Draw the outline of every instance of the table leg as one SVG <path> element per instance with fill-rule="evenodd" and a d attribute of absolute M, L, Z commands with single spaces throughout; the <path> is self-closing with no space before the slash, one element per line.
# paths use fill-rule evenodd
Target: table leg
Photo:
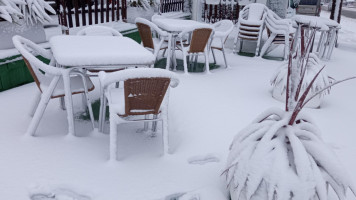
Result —
<path fill-rule="evenodd" d="M 176 38 L 174 35 L 173 43 L 172 42 L 173 46 L 172 53 L 173 53 L 172 55 L 173 63 L 173 68 L 175 72 L 176 70 L 177 63 L 176 60 L 176 56 L 175 52 L 176 46 Z"/>
<path fill-rule="evenodd" d="M 171 50 L 172 46 L 172 36 L 170 33 L 168 41 L 168 51 L 167 55 L 166 68 L 168 70 L 170 69 L 171 59 L 172 54 Z"/>

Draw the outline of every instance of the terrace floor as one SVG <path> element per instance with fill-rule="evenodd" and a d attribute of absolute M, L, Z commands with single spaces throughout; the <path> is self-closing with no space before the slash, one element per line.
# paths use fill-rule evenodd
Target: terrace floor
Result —
<path fill-rule="evenodd" d="M 271 107 L 285 107 L 282 103 L 272 98 L 270 80 L 275 71 L 284 62 L 252 57 L 246 57 L 232 54 L 230 49 L 227 57 L 230 69 L 221 68 L 213 70 L 211 75 L 196 73 L 185 75 L 178 72 L 181 84 L 171 91 L 169 106 L 169 131 L 172 150 L 172 154 L 161 157 L 161 138 L 160 134 L 153 138 L 143 133 L 136 133 L 136 129 L 141 128 L 142 124 L 121 125 L 118 129 L 120 161 L 113 165 L 108 163 L 109 147 L 109 135 L 91 130 L 89 121 L 81 119 L 82 109 L 80 105 L 81 101 L 79 96 L 74 98 L 75 110 L 77 114 L 76 129 L 79 134 L 77 138 L 67 137 L 67 127 L 66 112 L 60 109 L 58 100 L 51 100 L 37 131 L 37 137 L 30 138 L 23 136 L 31 120 L 28 114 L 36 85 L 32 83 L 0 93 L 0 199 L 27 199 L 30 193 L 60 190 L 68 193 L 72 191 L 89 196 L 96 200 L 148 200 L 161 199 L 170 194 L 195 190 L 211 186 L 218 192 L 224 193 L 225 183 L 221 173 L 224 168 L 229 146 L 234 136 L 251 122 L 258 114 Z M 321 130 L 324 140 L 331 145 L 352 178 L 356 183 L 356 144 L 356 129 L 354 124 L 356 120 L 356 81 L 349 81 L 333 88 L 330 94 L 326 96 L 320 109 L 305 109 L 312 117 Z M 356 74 L 355 60 L 356 50 L 356 21 L 343 17 L 341 31 L 339 37 L 339 48 L 335 49 L 332 59 L 326 62 L 326 72 L 337 80 Z M 93 99 L 99 99 L 98 79 L 93 79 L 97 87 L 89 96 Z M 218 53 L 218 64 L 223 64 L 222 55 Z M 329 199 L 336 199 L 332 192 Z M 349 195 L 349 199 L 356 199 Z"/>

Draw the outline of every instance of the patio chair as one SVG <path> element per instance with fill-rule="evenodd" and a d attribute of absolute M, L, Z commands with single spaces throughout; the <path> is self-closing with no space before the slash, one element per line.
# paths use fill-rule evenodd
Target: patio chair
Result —
<path fill-rule="evenodd" d="M 232 32 L 234 25 L 231 20 L 223 20 L 213 24 L 214 28 L 214 35 L 210 47 L 211 45 L 211 50 L 213 55 L 214 61 L 214 63 L 216 63 L 216 59 L 215 57 L 214 50 L 217 50 L 222 51 L 225 65 L 226 69 L 228 66 L 227 61 L 225 53 L 225 43 L 227 39 L 229 34 Z"/>
<path fill-rule="evenodd" d="M 184 30 L 177 36 L 180 40 L 180 46 L 181 47 L 177 46 L 183 53 L 183 57 L 184 73 L 188 74 L 187 57 L 188 55 L 189 57 L 189 63 L 192 63 L 193 59 L 195 59 L 195 63 L 197 62 L 198 56 L 203 54 L 205 58 L 205 71 L 206 73 L 210 73 L 209 68 L 209 45 L 211 38 L 213 34 L 213 29 L 214 28 L 209 25 L 202 25 L 202 26 Z M 187 46 L 183 41 L 186 34 L 191 34 L 191 38 L 190 42 Z"/>
<path fill-rule="evenodd" d="M 101 102 L 100 111 L 99 130 L 103 131 L 106 109 L 106 102 L 108 101 L 110 116 L 110 160 L 117 160 L 117 124 L 136 122 L 145 122 L 145 131 L 148 127 L 148 122 L 153 122 L 152 128 L 154 133 L 156 132 L 156 125 L 157 121 L 162 121 L 162 130 L 163 146 L 165 154 L 169 150 L 168 137 L 168 113 L 169 86 L 176 87 L 179 83 L 179 81 L 175 74 L 167 70 L 147 68 L 140 69 L 129 69 L 111 73 L 99 72 L 99 78 L 101 85 Z M 113 83 L 120 81 L 124 81 L 124 88 L 114 88 Z M 150 118 L 151 114 L 154 116 Z"/>
<path fill-rule="evenodd" d="M 270 49 L 272 44 L 280 44 L 284 45 L 284 54 L 283 58 L 286 59 L 288 58 L 290 46 L 290 42 L 292 41 L 295 30 L 292 26 L 291 21 L 284 19 L 281 18 L 275 13 L 271 10 L 267 10 L 267 16 L 265 22 L 265 23 L 267 30 L 268 38 L 267 40 L 263 46 L 260 55 L 262 56 L 267 53 L 268 49 Z"/>
<path fill-rule="evenodd" d="M 94 26 L 90 26 L 83 29 L 79 31 L 76 35 L 85 36 L 115 36 L 122 37 L 122 34 L 118 31 L 110 27 L 100 26 L 96 25 Z"/>
<path fill-rule="evenodd" d="M 72 95 L 75 94 L 84 94 L 85 96 L 93 128 L 94 128 L 94 121 L 91 104 L 88 94 L 88 92 L 93 90 L 94 86 L 89 77 L 79 71 L 74 71 L 68 67 L 68 69 L 55 67 L 53 66 L 54 60 L 50 51 L 42 48 L 31 41 L 20 36 L 13 36 L 13 42 L 15 47 L 21 54 L 37 86 L 41 93 L 37 103 L 37 107 L 32 120 L 27 131 L 27 135 L 34 135 L 48 103 L 50 99 L 65 97 L 66 90 L 69 89 Z M 39 55 L 51 60 L 50 64 L 47 65 L 34 56 Z M 74 126 L 72 111 L 68 111 L 68 120 L 69 126 Z M 72 103 L 67 101 L 68 97 L 66 103 Z"/>
<path fill-rule="evenodd" d="M 164 50 L 169 49 L 169 45 L 171 41 L 171 34 L 165 31 L 161 30 L 158 26 L 151 22 L 145 19 L 141 18 L 136 18 L 135 21 L 137 27 L 142 41 L 142 45 L 153 53 L 157 61 L 158 54 L 160 50 Z M 157 33 L 159 35 L 154 34 L 153 32 Z M 168 63 L 169 61 L 169 57 L 167 61 Z M 157 37 L 152 37 L 155 36 Z M 168 37 L 168 42 L 167 40 Z"/>
<path fill-rule="evenodd" d="M 256 46 L 255 56 L 259 56 L 259 51 L 262 35 L 263 30 L 264 28 L 264 24 L 268 9 L 265 5 L 258 3 L 247 4 L 240 13 L 238 22 L 237 27 L 237 37 L 235 38 L 234 45 L 235 53 L 236 51 L 238 41 L 239 43 L 239 47 L 238 52 L 240 52 L 242 48 L 243 42 L 243 40 L 256 41 L 257 45 Z"/>

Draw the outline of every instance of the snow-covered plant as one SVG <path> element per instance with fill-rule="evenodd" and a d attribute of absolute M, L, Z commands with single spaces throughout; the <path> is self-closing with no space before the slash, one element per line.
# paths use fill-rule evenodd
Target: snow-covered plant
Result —
<path fill-rule="evenodd" d="M 52 12 L 50 13 L 55 14 L 55 11 L 46 1 L 42 0 L 25 0 L 26 4 L 20 6 L 22 14 L 24 15 L 24 18 L 27 24 L 31 23 L 31 24 L 39 22 L 41 23 L 50 22 L 52 21 L 52 18 L 45 12 L 47 11 Z"/>
<path fill-rule="evenodd" d="M 349 188 L 355 196 L 356 189 L 339 160 L 330 147 L 322 140 L 320 132 L 311 118 L 301 112 L 302 108 L 314 97 L 327 90 L 332 86 L 353 77 L 332 83 L 307 98 L 313 84 L 324 67 L 320 69 L 303 92 L 301 88 L 306 71 L 311 43 L 315 34 L 314 32 L 311 37 L 306 41 L 302 38 L 295 51 L 290 53 L 288 66 L 285 110 L 277 108 L 269 109 L 256 118 L 249 126 L 236 135 L 231 145 L 226 168 L 224 172 L 229 190 L 233 200 L 252 200 L 256 199 L 281 200 L 326 200 L 328 191 L 334 190 L 340 200 L 345 199 Z"/>
<path fill-rule="evenodd" d="M 273 97 L 279 100 L 284 102 L 286 93 L 288 73 L 289 68 L 287 63 L 281 66 L 271 78 L 271 83 L 273 87 Z M 307 62 L 304 63 L 305 67 L 305 72 L 301 87 L 301 92 L 304 92 L 315 76 L 320 70 L 323 67 L 319 58 L 315 53 L 309 53 L 308 56 Z M 309 96 L 314 94 L 326 87 L 332 83 L 333 79 L 327 75 L 323 70 L 318 76 L 312 85 L 311 89 L 309 93 Z M 329 93 L 330 88 L 329 89 L 319 94 L 317 98 L 313 99 L 307 106 L 316 108 L 320 106 L 320 100 L 325 94 Z"/>
<path fill-rule="evenodd" d="M 42 0 L 0 0 L 0 18 L 2 18 L 11 23 L 16 22 L 21 18 L 25 18 L 24 19 L 27 24 L 31 24 L 39 22 L 42 23 L 48 22 L 52 21 L 52 18 L 45 12 L 48 11 L 54 14 L 55 14 L 55 11 L 46 1 Z"/>
<path fill-rule="evenodd" d="M 23 5 L 26 3 L 22 0 L 0 0 L 0 20 L 1 18 L 11 23 L 19 20 L 19 18 L 23 16 L 19 7 L 19 5 Z"/>
<path fill-rule="evenodd" d="M 145 9 L 145 10 L 149 10 L 152 6 L 156 5 L 155 1 L 153 0 L 129 0 L 129 2 L 128 2 L 130 6 L 135 7 L 141 7 Z"/>

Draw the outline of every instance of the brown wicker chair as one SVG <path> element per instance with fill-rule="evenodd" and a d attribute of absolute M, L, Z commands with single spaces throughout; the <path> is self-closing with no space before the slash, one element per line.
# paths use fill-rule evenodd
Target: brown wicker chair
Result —
<path fill-rule="evenodd" d="M 187 59 L 187 53 L 189 57 L 189 64 L 195 57 L 195 64 L 197 61 L 197 59 L 199 55 L 203 54 L 205 57 L 205 68 L 206 73 L 209 73 L 209 56 L 208 58 L 209 50 L 209 45 L 213 31 L 212 27 L 208 25 L 203 25 L 205 26 L 198 27 L 181 32 L 178 36 L 180 38 L 180 42 L 181 46 L 177 48 L 181 49 L 183 53 L 183 58 L 184 72 L 188 74 Z M 186 34 L 192 34 L 190 44 L 189 46 L 184 45 L 183 39 Z"/>
<path fill-rule="evenodd" d="M 100 72 L 99 77 L 102 88 L 101 89 L 101 101 L 99 121 L 99 131 L 103 132 L 107 101 L 109 105 L 110 117 L 110 160 L 117 160 L 117 124 L 136 122 L 145 122 L 144 130 L 148 131 L 148 122 L 152 122 L 152 131 L 155 135 L 156 129 L 157 121 L 162 121 L 162 132 L 164 152 L 168 152 L 168 117 L 167 113 L 168 99 L 168 90 L 169 86 L 176 87 L 179 82 L 175 74 L 169 71 L 160 69 L 143 68 L 141 69 L 131 69 L 110 73 Z M 117 81 L 124 81 L 124 88 L 114 88 L 109 86 Z"/>
<path fill-rule="evenodd" d="M 145 19 L 141 18 L 136 18 L 135 21 L 137 27 L 141 38 L 142 44 L 142 45 L 153 53 L 156 59 L 157 59 L 159 51 L 161 50 L 165 50 L 168 48 L 168 44 L 170 44 L 171 36 L 171 35 L 167 33 L 168 32 L 162 30 L 157 26 L 153 23 Z M 157 34 L 153 34 L 154 31 Z M 152 35 L 156 36 L 158 37 L 152 37 L 154 36 Z"/>
<path fill-rule="evenodd" d="M 60 68 L 52 66 L 54 62 L 50 51 L 42 48 L 29 40 L 19 36 L 14 36 L 13 41 L 15 46 L 22 55 L 27 66 L 40 92 L 37 96 L 36 100 L 36 104 L 31 113 L 33 118 L 27 131 L 27 135 L 34 135 L 48 103 L 50 99 L 64 97 L 67 90 L 66 83 L 70 82 L 70 87 L 69 87 L 71 94 L 84 94 L 90 115 L 92 124 L 94 129 L 94 121 L 91 104 L 90 100 L 88 96 L 88 92 L 94 90 L 94 86 L 89 77 L 79 71 L 72 71 L 69 69 Z M 51 59 L 51 63 L 48 65 L 44 63 L 34 56 L 33 53 L 39 54 L 45 58 Z M 70 127 L 74 125 L 73 115 L 72 111 L 68 111 L 68 122 Z M 69 73 L 69 77 L 64 74 Z"/>

